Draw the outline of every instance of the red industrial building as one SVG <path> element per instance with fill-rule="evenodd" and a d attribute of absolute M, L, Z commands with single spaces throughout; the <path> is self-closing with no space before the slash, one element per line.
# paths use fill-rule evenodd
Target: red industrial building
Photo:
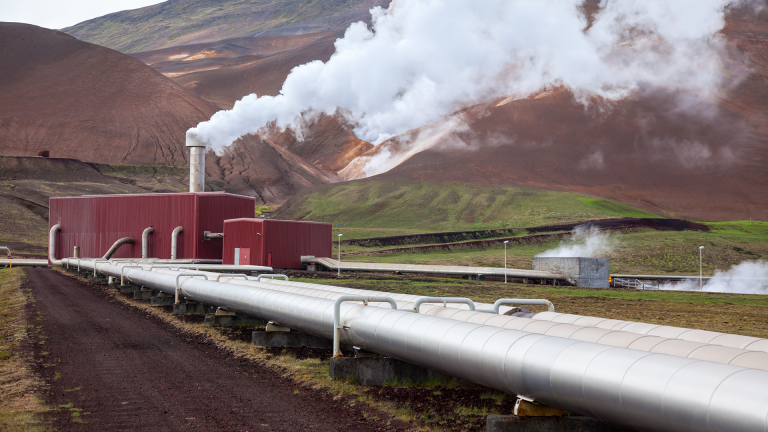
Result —
<path fill-rule="evenodd" d="M 284 269 L 302 269 L 301 256 L 332 257 L 332 225 L 328 223 L 306 222 L 247 218 L 224 221 L 224 243 L 223 264 L 258 265 Z"/>
<path fill-rule="evenodd" d="M 197 193 L 89 196 L 49 198 L 49 228 L 56 224 L 61 224 L 55 253 L 56 257 L 72 257 L 74 246 L 80 246 L 80 257 L 101 257 L 119 238 L 130 237 L 136 238 L 136 243 L 123 245 L 112 257 L 117 258 L 142 258 L 142 232 L 149 227 L 154 227 L 154 232 L 148 236 L 148 257 L 164 259 L 171 259 L 172 231 L 180 226 L 183 230 L 178 234 L 177 259 L 207 259 L 220 260 L 222 256 L 222 239 L 204 240 L 204 232 L 222 233 L 225 220 L 255 216 L 255 198 L 216 192 L 212 193 Z"/>

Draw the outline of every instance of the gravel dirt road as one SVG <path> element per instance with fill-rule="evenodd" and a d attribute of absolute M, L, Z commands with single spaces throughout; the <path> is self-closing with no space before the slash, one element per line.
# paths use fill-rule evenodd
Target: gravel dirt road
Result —
<path fill-rule="evenodd" d="M 345 399 L 334 400 L 327 392 L 299 386 L 290 379 L 280 377 L 274 370 L 220 351 L 200 337 L 181 333 L 155 318 L 109 298 L 98 288 L 48 269 L 27 269 L 28 286 L 36 299 L 29 311 L 36 369 L 47 384 L 43 390 L 45 402 L 58 409 L 50 413 L 48 420 L 59 431 L 117 431 L 122 430 L 141 431 L 212 430 L 219 431 L 327 431 L 352 428 L 357 431 L 406 430 L 408 425 L 393 419 L 368 420 L 371 408 L 350 405 Z"/>

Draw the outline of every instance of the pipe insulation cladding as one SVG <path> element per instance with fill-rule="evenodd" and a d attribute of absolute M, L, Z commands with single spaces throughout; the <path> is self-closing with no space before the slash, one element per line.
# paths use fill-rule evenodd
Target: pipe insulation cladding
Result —
<path fill-rule="evenodd" d="M 189 192 L 205 192 L 205 159 L 206 145 L 198 140 L 197 136 L 188 132 L 186 136 L 186 146 L 189 147 L 190 173 L 190 183 Z"/>
<path fill-rule="evenodd" d="M 647 342 L 663 343 L 663 339 L 673 339 L 701 345 L 712 345 L 724 347 L 718 354 L 729 361 L 747 361 L 748 356 L 741 356 L 747 351 L 768 353 L 768 339 L 694 329 L 667 326 L 638 322 L 581 316 L 548 311 L 539 313 L 530 318 L 515 318 L 521 323 L 529 324 L 518 329 L 575 338 L 593 342 L 611 339 L 611 343 L 626 346 L 643 344 L 650 350 L 655 347 Z M 292 281 L 269 280 L 275 287 L 270 289 L 281 290 L 291 287 L 329 292 L 370 296 L 386 296 L 394 298 L 398 303 L 400 308 L 408 306 L 422 296 L 380 291 L 359 289 Z M 475 302 L 477 309 L 492 309 L 493 305 Z M 447 304 L 448 309 L 468 309 L 467 306 Z M 699 355 L 703 352 L 692 352 L 698 347 L 688 344 L 692 355 Z M 440 316 L 451 317 L 451 311 L 441 311 Z M 763 360 L 756 355 L 749 362 Z M 479 317 L 469 318 L 474 322 L 481 322 Z M 302 295 L 304 291 L 296 291 Z"/>
<path fill-rule="evenodd" d="M 512 394 L 529 397 L 539 402 L 639 431 L 768 431 L 768 372 L 760 370 L 616 347 L 465 322 L 406 311 L 344 303 L 341 307 L 341 342 L 429 368 Z M 269 320 L 284 326 L 328 339 L 333 338 L 334 301 L 271 290 L 268 282 L 252 283 L 247 286 L 190 278 L 180 282 L 181 295 L 193 301 L 225 308 L 230 311 Z M 123 271 L 135 284 L 174 294 L 177 287 L 174 274 L 130 268 Z M 120 275 L 120 266 L 99 262 L 99 271 L 114 278 Z M 95 262 L 83 262 L 84 267 L 94 268 Z"/>

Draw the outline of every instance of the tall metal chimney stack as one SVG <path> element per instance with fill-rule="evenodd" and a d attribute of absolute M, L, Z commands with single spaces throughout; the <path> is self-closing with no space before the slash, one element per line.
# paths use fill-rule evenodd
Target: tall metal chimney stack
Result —
<path fill-rule="evenodd" d="M 206 145 L 200 142 L 196 135 L 187 133 L 186 138 L 186 145 L 189 149 L 190 171 L 190 183 L 189 192 L 204 192 L 205 188 L 205 159 Z"/>

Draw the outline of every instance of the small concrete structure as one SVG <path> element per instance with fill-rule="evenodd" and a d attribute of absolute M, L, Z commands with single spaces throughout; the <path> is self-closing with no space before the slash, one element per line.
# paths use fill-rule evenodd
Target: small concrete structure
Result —
<path fill-rule="evenodd" d="M 231 327 L 239 325 L 254 326 L 264 326 L 268 323 L 260 319 L 241 315 L 225 315 L 213 313 L 214 314 L 209 313 L 205 315 L 204 321 L 204 325 L 209 326 Z"/>
<path fill-rule="evenodd" d="M 579 416 L 545 417 L 532 417 L 508 415 L 488 415 L 486 418 L 486 432 L 625 432 L 628 430 L 587 417 Z"/>
<path fill-rule="evenodd" d="M 273 348 L 277 347 L 288 348 L 303 348 L 332 350 L 334 344 L 331 340 L 320 338 L 309 334 L 296 331 L 283 332 L 267 331 L 252 331 L 252 344 L 267 348 Z"/>
<path fill-rule="evenodd" d="M 457 382 L 462 385 L 477 386 L 469 382 L 455 378 L 433 370 L 392 358 L 384 357 L 335 357 L 330 359 L 329 374 L 333 380 L 348 380 L 361 385 L 379 385 L 390 383 L 417 384 L 415 383 Z"/>
<path fill-rule="evenodd" d="M 212 314 L 216 312 L 216 307 L 189 301 L 177 304 L 173 304 L 173 314 Z"/>
<path fill-rule="evenodd" d="M 158 293 L 150 298 L 150 305 L 155 306 L 168 306 L 173 305 L 175 301 L 175 297 L 171 295 L 162 292 L 158 292 Z"/>
<path fill-rule="evenodd" d="M 533 270 L 564 274 L 571 279 L 576 282 L 576 286 L 582 287 L 609 288 L 610 263 L 609 259 L 605 258 L 557 257 L 533 257 Z"/>

